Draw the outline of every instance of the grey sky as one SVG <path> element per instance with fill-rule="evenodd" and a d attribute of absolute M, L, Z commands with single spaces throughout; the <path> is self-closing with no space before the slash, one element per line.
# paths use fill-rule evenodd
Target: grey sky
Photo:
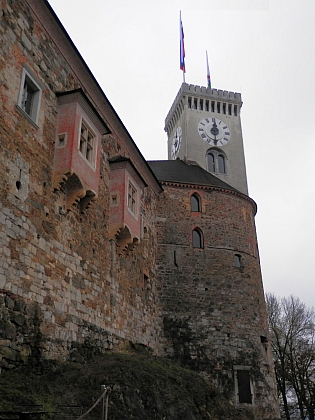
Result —
<path fill-rule="evenodd" d="M 146 159 L 167 159 L 167 138 L 164 130 L 164 120 L 182 82 L 182 74 L 179 68 L 179 11 L 181 10 L 185 36 L 186 64 L 186 83 L 206 86 L 206 70 L 205 51 L 208 50 L 212 87 L 220 89 L 241 92 L 244 103 L 241 114 L 250 196 L 259 204 L 256 220 L 265 291 L 273 292 L 280 296 L 293 294 L 310 306 L 315 306 L 314 283 L 315 260 L 314 251 L 315 224 L 313 207 L 315 203 L 314 183 L 315 177 L 315 56 L 314 52 L 315 34 L 315 0 L 309 0 L 124 0 L 91 0 L 87 3 L 82 0 L 49 0 L 52 6 L 131 135 Z"/>

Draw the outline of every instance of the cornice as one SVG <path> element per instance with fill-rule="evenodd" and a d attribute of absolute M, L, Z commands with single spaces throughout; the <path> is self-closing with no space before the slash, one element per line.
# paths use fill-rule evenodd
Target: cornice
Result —
<path fill-rule="evenodd" d="M 213 186 L 196 184 L 192 184 L 176 182 L 165 181 L 161 181 L 159 182 L 163 185 L 182 188 L 189 189 L 193 189 L 209 191 L 216 191 L 231 195 L 237 196 L 237 197 L 246 201 L 251 204 L 252 208 L 253 206 L 254 215 L 256 215 L 257 211 L 257 205 L 255 201 L 251 198 L 244 194 L 235 190 L 226 189 L 222 187 Z"/>

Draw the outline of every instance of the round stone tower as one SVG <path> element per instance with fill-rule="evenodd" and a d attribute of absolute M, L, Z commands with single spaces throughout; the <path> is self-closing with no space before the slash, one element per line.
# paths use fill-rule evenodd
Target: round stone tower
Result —
<path fill-rule="evenodd" d="M 157 265 L 158 285 L 162 307 L 165 339 L 164 344 L 166 355 L 180 361 L 182 365 L 203 372 L 230 401 L 241 409 L 251 410 L 255 419 L 275 419 L 278 415 L 275 380 L 272 361 L 254 218 L 257 206 L 254 201 L 195 163 L 177 160 L 148 162 L 165 190 L 158 200 L 157 211 L 158 261 Z"/>

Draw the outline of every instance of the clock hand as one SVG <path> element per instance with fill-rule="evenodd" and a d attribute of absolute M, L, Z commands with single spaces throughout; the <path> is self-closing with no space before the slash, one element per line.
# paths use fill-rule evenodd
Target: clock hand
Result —
<path fill-rule="evenodd" d="M 217 126 L 216 122 L 214 122 L 210 131 L 213 136 L 214 134 L 214 142 L 216 146 L 218 139 L 217 141 L 216 137 L 219 133 L 219 130 Z"/>

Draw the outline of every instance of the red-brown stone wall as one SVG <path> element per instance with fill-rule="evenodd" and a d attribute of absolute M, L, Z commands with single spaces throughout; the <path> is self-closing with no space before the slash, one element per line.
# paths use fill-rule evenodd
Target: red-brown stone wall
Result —
<path fill-rule="evenodd" d="M 42 338 L 38 344 L 43 357 L 66 357 L 77 349 L 79 345 L 102 350 L 115 346 L 124 339 L 151 345 L 157 352 L 160 329 L 154 286 L 156 245 L 153 211 L 156 196 L 148 186 L 143 193 L 141 205 L 143 225 L 146 229 L 146 238 L 134 249 L 119 256 L 116 247 L 116 241 L 109 238 L 109 190 L 110 170 L 107 158 L 118 155 L 128 155 L 119 131 L 109 125 L 112 133 L 102 139 L 102 154 L 98 176 L 99 188 L 97 200 L 81 214 L 79 205 L 75 204 L 66 212 L 64 204 L 67 200 L 67 189 L 63 183 L 57 188 L 53 188 L 53 166 L 55 150 L 54 144 L 57 132 L 58 108 L 56 93 L 82 87 L 81 81 L 63 56 L 29 7 L 27 1 L 1 1 L 0 16 L 0 63 L 1 75 L 0 95 L 2 103 L 0 111 L 0 287 L 4 294 L 10 293 L 11 298 L 37 306 L 38 328 Z M 39 118 L 37 127 L 16 108 L 23 63 L 27 63 L 43 87 Z M 23 347 L 23 338 L 16 343 L 13 336 L 0 345 Z M 46 8 L 44 1 L 39 3 L 36 7 Z M 139 153 L 139 166 L 143 165 L 143 159 Z M 65 37 L 61 30 L 55 37 Z M 85 81 L 93 79 L 86 72 Z M 4 353 L 0 351 L 0 359 L 5 360 Z M 84 87 L 87 97 L 90 92 Z"/>
<path fill-rule="evenodd" d="M 0 0 L 0 136 L 0 311 L 7 320 L 1 327 L 0 348 L 0 366 L 6 368 L 26 360 L 36 347 L 36 358 L 85 357 L 93 352 L 115 347 L 122 341 L 129 340 L 149 345 L 157 352 L 165 351 L 168 356 L 181 360 L 182 364 L 205 372 L 233 401 L 233 365 L 249 365 L 254 379 L 256 401 L 263 407 L 267 418 L 272 411 L 273 395 L 266 384 L 272 377 L 270 370 L 270 353 L 261 343 L 261 336 L 268 337 L 252 206 L 248 199 L 221 191 L 196 189 L 202 200 L 202 213 L 190 213 L 190 198 L 193 189 L 165 186 L 165 192 L 156 197 L 160 188 L 114 111 L 63 32 L 51 17 L 45 22 L 37 17 L 28 4 L 42 17 L 49 16 L 47 2 L 39 0 Z M 80 203 L 74 203 L 68 212 L 66 205 L 70 187 L 68 181 L 53 187 L 55 144 L 58 122 L 58 103 L 56 93 L 79 89 L 83 90 L 112 133 L 103 137 L 99 172 L 98 197 L 82 213 Z M 119 155 L 129 158 L 146 183 L 141 194 L 140 213 L 140 244 L 122 251 L 115 239 L 110 237 L 110 159 Z M 27 64 L 43 87 L 39 118 L 36 126 L 17 107 L 23 63 Z M 193 249 L 191 234 L 195 227 L 201 228 L 204 236 L 204 249 Z M 233 267 L 234 253 L 242 254 L 242 268 Z"/>
<path fill-rule="evenodd" d="M 263 344 L 261 337 L 268 339 L 268 332 L 263 290 L 257 249 L 254 219 L 254 205 L 247 197 L 218 190 L 194 189 L 164 184 L 164 194 L 160 196 L 157 213 L 158 251 L 158 289 L 161 301 L 165 336 L 164 349 L 168 356 L 180 360 L 183 365 L 206 373 L 234 404 L 236 399 L 234 377 L 235 366 L 244 366 L 250 370 L 254 391 L 255 405 L 260 407 L 256 413 L 257 417 L 274 418 L 276 411 L 276 400 L 270 350 L 270 344 Z M 192 230 L 197 227 L 203 232 L 205 246 L 201 249 L 192 247 Z M 190 197 L 194 192 L 199 194 L 201 201 L 201 212 L 191 212 Z M 241 255 L 241 267 L 234 267 L 234 254 Z"/>

